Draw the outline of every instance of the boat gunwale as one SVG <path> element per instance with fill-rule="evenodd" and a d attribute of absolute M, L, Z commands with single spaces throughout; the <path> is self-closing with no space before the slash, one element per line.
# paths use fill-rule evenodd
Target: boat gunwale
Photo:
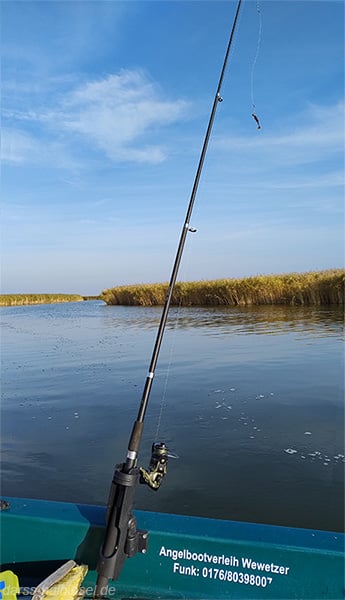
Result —
<path fill-rule="evenodd" d="M 277 525 L 234 521 L 206 517 L 194 516 L 138 510 L 133 511 L 137 518 L 139 527 L 169 536 L 183 535 L 191 540 L 203 538 L 209 541 L 231 540 L 234 544 L 242 542 L 250 542 L 264 547 L 271 544 L 296 550 L 301 549 L 319 552 L 344 553 L 345 545 L 345 533 Z M 104 529 L 106 506 L 48 500 L 2 496 L 3 500 L 9 502 L 10 507 L 0 512 L 2 517 L 9 518 L 13 517 L 59 523 L 61 521 Z"/>

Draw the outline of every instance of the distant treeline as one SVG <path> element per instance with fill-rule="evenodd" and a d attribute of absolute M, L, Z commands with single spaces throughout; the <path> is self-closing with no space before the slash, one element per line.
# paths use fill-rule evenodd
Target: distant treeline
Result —
<path fill-rule="evenodd" d="M 238 279 L 227 279 L 193 282 L 180 282 L 176 284 L 173 294 L 172 301 L 173 305 L 188 306 L 215 306 L 219 305 L 236 306 L 259 305 L 319 305 L 344 304 L 345 269 L 336 269 L 316 272 L 281 274 L 277 275 L 262 275 Z M 164 304 L 168 287 L 168 283 L 157 283 L 122 286 L 104 290 L 99 297 L 110 305 L 125 305 L 152 306 Z"/>
<path fill-rule="evenodd" d="M 18 305 L 41 304 L 59 303 L 66 302 L 72 302 L 83 301 L 84 297 L 80 295 L 76 294 L 6 294 L 4 295 L 0 295 L 0 306 L 14 306 Z"/>

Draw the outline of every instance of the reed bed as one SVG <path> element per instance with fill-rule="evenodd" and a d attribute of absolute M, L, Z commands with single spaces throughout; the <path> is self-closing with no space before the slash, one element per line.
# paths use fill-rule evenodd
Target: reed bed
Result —
<path fill-rule="evenodd" d="M 271 275 L 262 275 L 239 279 L 227 279 L 193 282 L 180 282 L 176 284 L 173 294 L 172 305 L 189 306 L 215 306 L 282 305 L 339 305 L 344 304 L 344 294 L 345 272 L 344 268 L 325 271 Z M 164 305 L 168 287 L 168 283 L 157 283 L 122 286 L 104 290 L 99 297 L 109 305 L 146 306 Z"/>
<path fill-rule="evenodd" d="M 52 303 L 73 302 L 82 301 L 84 300 L 83 296 L 76 294 L 7 294 L 3 295 L 0 295 L 0 306 L 15 306 L 37 304 L 48 304 Z"/>

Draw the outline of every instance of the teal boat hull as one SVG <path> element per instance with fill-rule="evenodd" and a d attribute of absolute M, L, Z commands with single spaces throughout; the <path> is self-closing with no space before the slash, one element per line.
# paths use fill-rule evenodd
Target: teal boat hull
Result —
<path fill-rule="evenodd" d="M 245 523 L 139 511 L 135 511 L 139 529 L 149 530 L 149 545 L 146 554 L 138 554 L 126 561 L 119 580 L 109 582 L 108 597 L 112 599 L 204 599 L 219 600 L 227 598 L 257 599 L 264 598 L 285 599 L 344 599 L 344 534 L 338 533 Z M 9 508 L 1 512 L 1 550 L 2 570 L 9 569 L 18 575 L 22 592 L 28 592 L 63 563 L 70 559 L 89 565 L 89 570 L 83 585 L 87 592 L 87 597 L 91 597 L 96 579 L 96 566 L 104 529 L 105 507 L 27 499 L 7 498 Z"/>

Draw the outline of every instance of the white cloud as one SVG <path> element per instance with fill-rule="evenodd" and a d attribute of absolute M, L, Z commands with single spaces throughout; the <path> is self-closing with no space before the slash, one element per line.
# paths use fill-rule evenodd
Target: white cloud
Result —
<path fill-rule="evenodd" d="M 70 156 L 69 152 L 61 143 L 54 140 L 50 141 L 45 141 L 19 129 L 3 128 L 1 138 L 1 160 L 14 166 L 23 164 L 45 166 L 74 169 L 80 166 L 76 160 Z"/>
<path fill-rule="evenodd" d="M 1 160 L 7 162 L 14 164 L 20 164 L 25 160 L 27 156 L 32 156 L 32 154 L 36 154 L 38 149 L 38 143 L 30 136 L 22 132 L 13 129 L 3 128 L 1 138 Z"/>
<path fill-rule="evenodd" d="M 88 82 L 60 96 L 58 103 L 42 108 L 31 107 L 25 111 L 7 109 L 5 116 L 10 117 L 12 122 L 20 121 L 23 128 L 25 122 L 36 125 L 38 134 L 48 137 L 48 145 L 64 132 L 64 143 L 69 146 L 77 141 L 101 151 L 113 161 L 126 161 L 158 163 L 166 158 L 166 149 L 154 140 L 156 128 L 171 124 L 183 118 L 188 105 L 185 101 L 164 99 L 162 92 L 143 72 L 124 70 L 115 75 L 110 75 L 100 80 Z M 35 146 L 35 137 L 13 131 L 10 137 L 11 143 L 17 147 L 16 155 L 7 148 L 4 157 L 11 161 L 23 162 L 26 157 L 32 159 L 31 149 Z M 153 138 L 151 143 L 140 141 L 144 138 Z M 36 149 L 38 154 L 39 141 L 36 137 Z"/>
<path fill-rule="evenodd" d="M 157 144 L 140 146 L 139 139 L 153 128 L 157 126 L 170 124 L 181 118 L 186 108 L 186 103 L 182 101 L 174 101 L 162 100 L 156 86 L 145 77 L 143 73 L 136 71 L 122 71 L 116 75 L 111 75 L 102 80 L 88 83 L 68 95 L 64 100 L 64 109 L 59 115 L 48 115 L 49 119 L 57 117 L 66 129 L 79 134 L 93 142 L 113 160 L 129 160 L 153 162 L 159 162 L 165 158 L 164 150 Z"/>

